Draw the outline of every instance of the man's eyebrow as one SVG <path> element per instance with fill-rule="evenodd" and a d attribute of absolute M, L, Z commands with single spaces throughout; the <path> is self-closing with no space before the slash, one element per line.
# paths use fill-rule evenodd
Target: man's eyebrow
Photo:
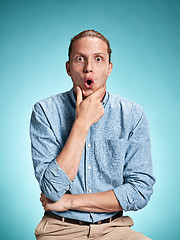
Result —
<path fill-rule="evenodd" d="M 74 54 L 75 56 L 79 55 L 86 56 L 86 53 L 78 52 Z M 105 55 L 105 53 L 101 52 L 96 52 L 98 53 L 93 53 L 93 55 Z"/>
<path fill-rule="evenodd" d="M 86 55 L 84 53 L 78 52 L 73 55 Z"/>

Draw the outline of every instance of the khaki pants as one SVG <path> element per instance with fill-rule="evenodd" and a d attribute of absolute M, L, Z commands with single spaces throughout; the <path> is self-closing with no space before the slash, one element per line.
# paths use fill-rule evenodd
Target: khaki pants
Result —
<path fill-rule="evenodd" d="M 109 223 L 100 224 L 80 225 L 64 222 L 53 218 L 48 216 L 44 216 L 38 225 L 35 231 L 35 235 L 37 240 L 75 240 L 73 239 L 83 240 L 87 239 L 88 240 L 122 240 L 146 240 L 151 239 L 140 233 L 136 232 L 130 228 L 133 224 L 133 220 L 127 216 L 120 217 L 116 219 Z"/>

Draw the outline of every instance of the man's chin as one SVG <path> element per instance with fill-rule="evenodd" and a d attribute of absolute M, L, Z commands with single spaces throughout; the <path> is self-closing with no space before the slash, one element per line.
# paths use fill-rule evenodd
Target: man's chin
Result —
<path fill-rule="evenodd" d="M 89 89 L 87 90 L 82 90 L 84 100 L 86 98 L 96 91 L 96 90 Z"/>

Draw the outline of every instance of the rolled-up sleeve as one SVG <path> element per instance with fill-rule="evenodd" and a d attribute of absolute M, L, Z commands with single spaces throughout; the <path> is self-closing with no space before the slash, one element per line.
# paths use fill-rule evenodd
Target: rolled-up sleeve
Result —
<path fill-rule="evenodd" d="M 121 206 L 126 212 L 131 210 L 135 211 L 140 209 L 146 206 L 153 192 L 153 186 L 155 182 L 155 179 L 152 173 L 152 169 L 151 148 L 149 132 L 149 127 L 147 119 L 143 110 L 139 105 L 133 108 L 132 128 L 129 134 L 128 139 L 128 143 L 126 152 L 124 168 L 123 177 L 123 184 L 113 189 L 114 192 Z"/>
<path fill-rule="evenodd" d="M 62 147 L 56 138 L 46 115 L 42 107 L 38 102 L 34 106 L 31 117 L 30 126 L 31 149 L 32 153 L 32 157 L 35 174 L 40 186 L 42 193 L 51 200 L 56 201 L 60 199 L 69 189 L 71 185 L 71 182 L 66 174 L 57 163 L 56 159 L 58 155 L 62 149 Z"/>

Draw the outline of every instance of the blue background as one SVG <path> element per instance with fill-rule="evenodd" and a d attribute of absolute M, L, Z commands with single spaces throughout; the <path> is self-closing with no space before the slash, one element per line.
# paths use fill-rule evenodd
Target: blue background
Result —
<path fill-rule="evenodd" d="M 113 51 L 112 58 L 114 69 L 107 83 L 109 91 L 134 101 L 142 105 L 148 117 L 151 129 L 152 151 L 154 171 L 157 181 L 154 190 L 154 194 L 149 203 L 143 210 L 128 213 L 135 221 L 134 229 L 147 235 L 153 239 L 178 239 L 180 206 L 179 182 L 180 156 L 179 136 L 180 132 L 179 127 L 180 116 L 179 111 L 179 80 L 180 72 L 179 68 L 180 58 L 180 1 L 170 0 L 155 0 L 93 1 L 79 1 L 37 0 L 26 1 L 0 0 L 0 107 L 1 111 L 0 124 L 1 139 L 0 144 L 1 161 L 0 168 L 1 191 L 0 226 L 1 239 L 26 240 L 34 239 L 34 231 L 43 214 L 43 210 L 39 201 L 40 191 L 34 175 L 30 149 L 29 126 L 30 117 L 33 104 L 39 100 L 70 89 L 73 85 L 65 70 L 65 62 L 67 58 L 67 49 L 71 38 L 80 31 L 87 29 L 94 29 L 103 33 L 109 40 Z"/>

